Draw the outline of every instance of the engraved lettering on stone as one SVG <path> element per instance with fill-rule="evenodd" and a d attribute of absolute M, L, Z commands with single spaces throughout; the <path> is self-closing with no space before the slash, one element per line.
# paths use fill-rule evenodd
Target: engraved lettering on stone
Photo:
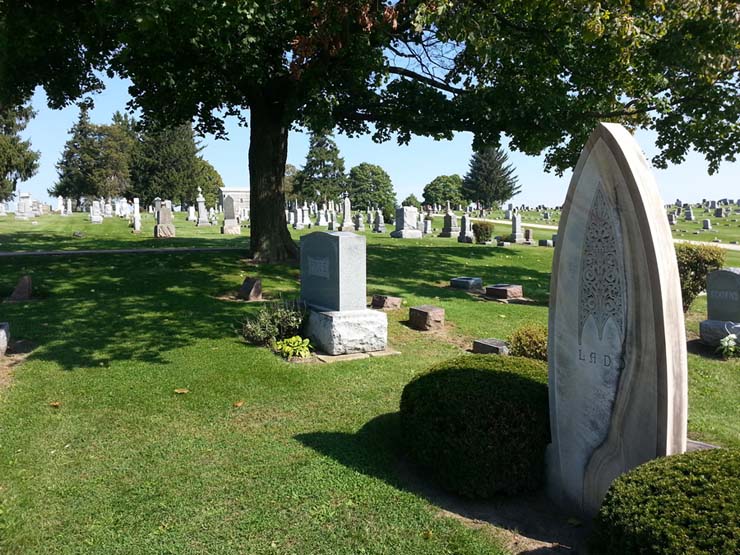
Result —
<path fill-rule="evenodd" d="M 618 221 L 600 185 L 594 197 L 585 231 L 584 248 L 581 265 L 579 294 L 579 345 L 581 342 L 583 329 L 588 319 L 592 317 L 601 341 L 606 324 L 611 318 L 623 334 L 624 328 L 624 310 L 625 302 L 623 290 L 624 277 L 620 251 Z"/>
<path fill-rule="evenodd" d="M 322 258 L 308 257 L 308 272 L 310 276 L 319 277 L 329 279 L 329 258 Z"/>

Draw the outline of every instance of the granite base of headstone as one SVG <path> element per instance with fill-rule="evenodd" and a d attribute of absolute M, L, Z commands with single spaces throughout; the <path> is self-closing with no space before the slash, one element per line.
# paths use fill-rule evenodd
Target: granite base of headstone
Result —
<path fill-rule="evenodd" d="M 262 300 L 262 286 L 261 279 L 257 278 L 252 278 L 246 277 L 237 294 L 237 298 L 250 301 L 258 301 Z"/>
<path fill-rule="evenodd" d="M 409 310 L 409 325 L 414 329 L 421 331 L 429 331 L 443 328 L 445 320 L 445 309 L 431 305 L 420 305 L 422 306 L 412 307 Z"/>
<path fill-rule="evenodd" d="M 387 314 L 366 308 L 366 240 L 364 236 L 349 232 L 315 232 L 301 237 L 301 299 L 309 309 L 307 334 L 315 346 L 327 354 L 336 355 L 381 351 L 385 350 L 387 342 Z"/>
<path fill-rule="evenodd" d="M 450 286 L 454 288 L 466 290 L 479 290 L 483 288 L 482 278 L 478 277 L 458 277 L 450 279 Z"/>
<path fill-rule="evenodd" d="M 503 340 L 492 338 L 484 339 L 475 340 L 473 344 L 473 353 L 478 354 L 486 354 L 509 355 L 509 349 L 507 343 Z"/>
<path fill-rule="evenodd" d="M 10 340 L 10 324 L 7 322 L 0 322 L 0 357 L 5 356 Z"/>

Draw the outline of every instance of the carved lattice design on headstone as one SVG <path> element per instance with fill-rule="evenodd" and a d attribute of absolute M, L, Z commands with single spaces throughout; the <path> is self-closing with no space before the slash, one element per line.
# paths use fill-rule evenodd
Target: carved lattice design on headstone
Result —
<path fill-rule="evenodd" d="M 611 318 L 622 333 L 624 326 L 624 277 L 622 261 L 619 250 L 621 248 L 620 241 L 619 224 L 614 210 L 609 203 L 600 185 L 594 197 L 585 232 L 584 248 L 581 266 L 579 292 L 579 344 L 587 320 L 592 317 L 601 341 L 606 324 Z"/>

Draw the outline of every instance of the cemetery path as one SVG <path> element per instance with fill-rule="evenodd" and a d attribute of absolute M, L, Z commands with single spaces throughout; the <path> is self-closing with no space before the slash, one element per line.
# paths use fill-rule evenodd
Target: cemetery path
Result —
<path fill-rule="evenodd" d="M 700 245 L 715 246 L 728 250 L 736 251 L 740 251 L 740 245 L 737 245 L 725 243 L 705 242 L 674 238 L 674 243 L 687 243 Z M 522 228 L 526 227 L 550 230 L 557 232 L 559 226 L 522 222 Z M 473 218 L 474 221 L 480 221 L 489 222 L 497 224 L 511 225 L 511 221 L 509 220 L 488 219 L 480 218 Z"/>
<path fill-rule="evenodd" d="M 74 250 L 34 251 L 22 251 L 12 252 L 8 251 L 0 252 L 0 258 L 7 257 L 38 256 L 66 256 L 89 255 L 112 254 L 137 254 L 166 253 L 176 253 L 219 252 L 240 251 L 246 253 L 248 249 L 241 247 L 167 247 L 163 248 L 144 248 L 122 249 L 96 249 Z"/>

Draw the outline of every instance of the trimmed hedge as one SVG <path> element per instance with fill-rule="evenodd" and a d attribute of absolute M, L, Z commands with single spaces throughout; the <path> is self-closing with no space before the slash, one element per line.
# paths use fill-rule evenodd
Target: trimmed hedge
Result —
<path fill-rule="evenodd" d="M 627 553 L 637 553 L 645 555 L 684 555 L 740 553 L 740 450 L 715 449 L 657 459 L 640 466 L 616 479 L 608 491 L 596 520 L 590 543 L 592 552 L 607 555 L 621 555 Z"/>
<path fill-rule="evenodd" d="M 675 244 L 675 249 L 680 280 L 684 313 L 688 311 L 696 296 L 706 289 L 708 273 L 722 268 L 725 258 L 725 251 L 718 247 L 706 245 L 695 245 L 687 243 Z"/>
<path fill-rule="evenodd" d="M 526 324 L 516 329 L 509 338 L 509 349 L 511 355 L 525 357 L 545 361 L 547 360 L 548 328 L 540 324 Z"/>
<path fill-rule="evenodd" d="M 485 222 L 479 222 L 472 225 L 472 230 L 477 244 L 484 244 L 491 241 L 494 229 L 494 227 L 491 223 Z"/>
<path fill-rule="evenodd" d="M 510 494 L 538 489 L 544 482 L 544 461 L 545 449 L 550 440 L 547 377 L 547 366 L 539 361 L 517 357 L 488 355 L 466 355 L 440 364 L 413 379 L 404 389 L 400 403 L 401 425 L 405 445 L 411 457 L 431 474 L 432 478 L 446 489 L 471 498 L 488 498 L 497 494 Z"/>

